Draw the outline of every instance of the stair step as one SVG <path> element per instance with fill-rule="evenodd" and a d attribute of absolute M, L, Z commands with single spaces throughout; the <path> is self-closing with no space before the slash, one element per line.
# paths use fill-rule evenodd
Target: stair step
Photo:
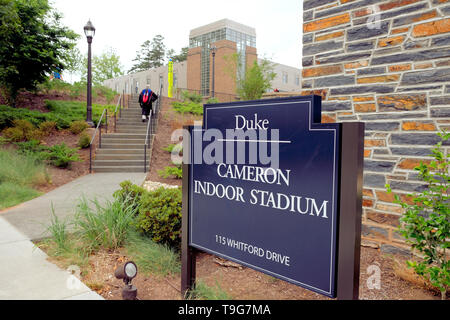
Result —
<path fill-rule="evenodd" d="M 115 148 L 117 149 L 110 148 L 106 149 L 102 148 L 96 150 L 96 155 L 142 155 L 142 157 L 144 153 L 143 149 L 127 149 Z"/>
<path fill-rule="evenodd" d="M 102 145 L 105 144 L 141 144 L 145 143 L 145 137 L 140 139 L 134 139 L 120 138 L 102 137 Z"/>
<path fill-rule="evenodd" d="M 147 167 L 145 171 L 144 170 L 144 166 L 93 166 L 93 171 L 95 172 L 147 172 L 149 168 L 147 164 Z"/>
<path fill-rule="evenodd" d="M 144 165 L 144 160 L 96 160 L 98 159 L 94 160 L 94 167 L 104 167 L 119 166 L 124 167 L 135 166 L 139 166 L 143 167 Z M 147 159 L 147 164 L 149 161 L 149 159 Z"/>
<path fill-rule="evenodd" d="M 134 155 L 126 154 L 97 154 L 95 158 L 95 161 L 100 160 L 128 160 L 126 161 L 133 160 L 139 160 L 144 161 L 144 156 L 143 152 L 139 152 L 139 154 L 132 154 Z"/>
<path fill-rule="evenodd" d="M 101 148 L 101 149 L 105 148 L 103 149 L 144 149 L 144 144 L 124 144 L 110 143 L 112 144 L 106 143 L 102 143 Z"/>
<path fill-rule="evenodd" d="M 110 133 L 102 135 L 102 139 L 105 138 L 110 138 L 129 139 L 144 139 L 146 138 L 146 134 L 144 133 Z"/>

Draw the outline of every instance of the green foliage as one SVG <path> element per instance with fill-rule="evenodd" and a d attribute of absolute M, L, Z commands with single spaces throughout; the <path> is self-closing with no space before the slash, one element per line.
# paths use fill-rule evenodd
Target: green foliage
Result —
<path fill-rule="evenodd" d="M 450 154 L 445 155 L 441 145 L 450 138 L 450 133 L 443 132 L 437 134 L 442 138 L 431 151 L 434 158 L 429 164 L 422 162 L 414 169 L 419 172 L 419 176 L 427 185 L 426 190 L 420 193 L 407 195 L 413 198 L 413 205 L 402 201 L 398 195 L 395 195 L 395 202 L 401 205 L 405 212 L 400 220 L 401 224 L 399 228 L 400 233 L 404 236 L 409 244 L 423 255 L 423 260 L 419 262 L 410 261 L 408 264 L 415 269 L 416 273 L 428 279 L 435 287 L 439 288 L 442 294 L 442 299 L 445 299 L 446 293 L 450 285 L 450 264 L 446 252 L 450 245 L 450 199 L 449 195 L 450 185 L 450 177 L 449 173 L 450 165 Z M 391 192 L 390 186 L 386 185 L 388 192 Z"/>
<path fill-rule="evenodd" d="M 203 106 L 194 102 L 183 102 L 173 101 L 172 105 L 175 111 L 182 114 L 186 113 L 190 113 L 196 115 L 203 115 Z"/>
<path fill-rule="evenodd" d="M 27 155 L 21 154 L 13 150 L 0 149 L 0 209 L 12 206 L 31 199 L 41 194 L 32 187 L 47 183 L 49 179 L 45 166 L 38 161 L 33 155 Z"/>
<path fill-rule="evenodd" d="M 203 99 L 201 95 L 196 93 L 197 92 L 190 92 L 186 90 L 185 90 L 183 91 L 182 92 L 182 100 L 185 102 L 192 102 L 197 104 L 201 104 Z"/>
<path fill-rule="evenodd" d="M 188 296 L 186 298 L 190 300 L 231 300 L 232 298 L 227 292 L 223 290 L 217 281 L 216 282 L 215 286 L 211 287 L 202 281 L 197 281 L 194 290 L 190 291 Z"/>
<path fill-rule="evenodd" d="M 147 40 L 141 45 L 141 49 L 136 53 L 136 58 L 134 59 L 135 63 L 131 69 L 127 72 L 130 73 L 144 71 L 149 69 L 159 67 L 163 65 L 166 52 L 166 48 L 163 42 L 164 41 L 164 37 L 160 35 L 156 35 L 151 41 Z"/>
<path fill-rule="evenodd" d="M 89 201 L 85 198 L 81 198 L 76 209 L 74 221 L 74 230 L 78 237 L 83 241 L 84 245 L 89 252 L 96 250 L 101 247 L 107 249 L 116 249 L 124 245 L 128 234 L 131 229 L 132 224 L 135 213 L 133 209 L 133 205 L 116 200 L 112 202 L 106 201 L 106 205 L 101 205 L 97 199 Z"/>
<path fill-rule="evenodd" d="M 159 170 L 158 172 L 159 176 L 163 177 L 164 178 L 168 178 L 173 177 L 177 179 L 181 179 L 183 174 L 182 173 L 182 169 L 181 165 L 178 165 L 174 167 L 172 166 L 165 166 L 163 170 Z"/>
<path fill-rule="evenodd" d="M 182 152 L 182 145 L 180 144 L 169 144 L 168 146 L 163 148 L 163 150 L 168 152 L 170 153 L 174 152 L 178 153 Z"/>
<path fill-rule="evenodd" d="M 66 125 L 62 128 L 69 128 L 73 121 L 84 121 L 86 118 L 86 103 L 78 101 L 47 100 L 46 103 L 49 110 L 55 115 L 64 120 Z M 112 114 L 115 109 L 115 105 L 106 105 L 92 104 L 92 117 L 95 124 L 97 123 L 104 109 L 107 108 L 109 113 Z M 105 120 L 105 116 L 102 121 L 104 124 Z"/>
<path fill-rule="evenodd" d="M 15 144 L 17 147 L 17 152 L 22 155 L 25 156 L 31 157 L 35 159 L 37 163 L 42 163 L 42 162 L 45 158 L 45 156 L 43 156 L 43 153 L 48 150 L 48 147 L 41 144 L 42 143 L 38 140 L 28 140 L 30 141 L 22 142 L 16 142 Z"/>
<path fill-rule="evenodd" d="M 54 121 L 45 121 L 40 124 L 39 125 L 39 130 L 41 131 L 43 135 L 47 136 L 55 132 L 57 128 L 57 123 Z"/>
<path fill-rule="evenodd" d="M 78 142 L 78 147 L 83 148 L 81 149 L 88 148 L 90 145 L 91 137 L 87 132 L 83 132 L 80 136 Z"/>
<path fill-rule="evenodd" d="M 73 121 L 70 125 L 69 130 L 74 134 L 79 134 L 89 127 L 89 126 L 85 121 L 81 120 L 76 120 L 78 121 Z"/>
<path fill-rule="evenodd" d="M 139 231 L 143 232 L 152 239 L 155 243 L 162 243 L 170 245 L 179 245 L 181 232 L 181 213 L 182 197 L 180 188 L 165 188 L 161 187 L 153 191 L 143 194 L 141 200 L 141 204 L 139 209 L 139 213 L 136 219 L 136 225 Z"/>
<path fill-rule="evenodd" d="M 243 100 L 252 100 L 261 99 L 263 94 L 272 87 L 271 83 L 275 76 L 275 73 L 271 70 L 273 69 L 270 64 L 267 60 L 262 60 L 261 64 L 254 60 L 253 66 L 246 71 L 244 80 L 243 78 L 238 85 L 238 93 Z"/>
<path fill-rule="evenodd" d="M 72 162 L 78 161 L 82 161 L 77 153 L 77 149 L 70 148 L 64 143 L 62 143 L 48 148 L 48 152 L 42 153 L 42 155 L 45 159 L 49 161 L 49 163 L 57 167 L 64 168 L 69 167 Z"/>
<path fill-rule="evenodd" d="M 16 119 L 12 121 L 13 127 L 5 129 L 2 133 L 5 138 L 12 142 L 27 141 L 33 139 L 39 140 L 42 136 L 42 132 L 34 127 L 29 121 L 20 119 Z"/>
<path fill-rule="evenodd" d="M 66 50 L 74 46 L 78 35 L 61 24 L 62 16 L 52 9 L 47 0 L 2 0 L 0 7 L 0 85 L 6 91 L 10 105 L 14 106 L 17 95 L 20 89 L 34 90 L 38 84 L 44 81 L 50 73 L 58 68 L 64 69 L 63 57 Z"/>
<path fill-rule="evenodd" d="M 206 104 L 215 104 L 219 103 L 218 99 L 214 97 L 210 97 L 206 102 Z"/>
<path fill-rule="evenodd" d="M 167 59 L 173 58 L 172 59 L 173 63 L 178 62 L 186 61 L 189 48 L 190 47 L 182 47 L 179 54 L 175 55 L 175 50 L 171 49 L 167 51 Z"/>
<path fill-rule="evenodd" d="M 161 276 L 171 275 L 180 273 L 181 266 L 179 256 L 179 254 L 169 247 L 163 244 L 157 244 L 150 239 L 135 232 L 130 232 L 127 238 L 125 245 L 129 256 L 137 265 L 140 273 L 147 274 L 152 273 Z"/>
<path fill-rule="evenodd" d="M 59 255 L 63 253 L 68 251 L 70 247 L 69 239 L 68 226 L 66 221 L 60 220 L 56 214 L 52 202 L 51 209 L 52 209 L 51 222 L 49 226 L 47 227 L 47 231 L 50 236 L 56 245 L 56 250 L 55 255 Z"/>
<path fill-rule="evenodd" d="M 118 201 L 122 202 L 126 205 L 132 205 L 135 213 L 138 214 L 139 206 L 141 202 L 141 198 L 147 191 L 143 188 L 137 185 L 133 184 L 129 179 L 120 183 L 121 189 L 114 192 L 113 197 Z"/>

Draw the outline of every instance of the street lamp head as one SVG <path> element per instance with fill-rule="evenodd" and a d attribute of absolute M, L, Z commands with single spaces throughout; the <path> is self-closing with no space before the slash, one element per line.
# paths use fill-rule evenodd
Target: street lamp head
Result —
<path fill-rule="evenodd" d="M 92 39 L 95 34 L 95 28 L 90 20 L 89 20 L 84 27 L 84 32 L 87 38 L 90 39 L 88 38 Z"/>
<path fill-rule="evenodd" d="M 214 45 L 210 47 L 210 51 L 211 51 L 214 56 L 217 50 L 217 47 Z"/>

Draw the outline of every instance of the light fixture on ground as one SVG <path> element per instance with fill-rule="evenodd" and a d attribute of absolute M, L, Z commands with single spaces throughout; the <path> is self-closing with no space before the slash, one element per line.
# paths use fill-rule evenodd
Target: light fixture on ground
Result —
<path fill-rule="evenodd" d="M 87 112 L 86 121 L 91 127 L 95 126 L 92 120 L 92 71 L 91 50 L 91 46 L 92 40 L 95 34 L 95 28 L 90 19 L 84 27 L 84 32 L 87 38 L 88 46 L 88 57 L 87 88 Z"/>
<path fill-rule="evenodd" d="M 119 265 L 115 272 L 115 278 L 124 280 L 125 286 L 122 290 L 122 298 L 125 300 L 137 300 L 137 288 L 130 282 L 136 277 L 137 273 L 137 267 L 135 263 L 131 261 L 126 262 L 126 263 Z"/>

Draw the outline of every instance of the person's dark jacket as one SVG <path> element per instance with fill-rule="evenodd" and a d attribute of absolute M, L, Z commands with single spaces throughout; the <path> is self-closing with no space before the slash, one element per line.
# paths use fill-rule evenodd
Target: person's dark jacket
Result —
<path fill-rule="evenodd" d="M 152 108 L 152 104 L 158 97 L 156 93 L 149 89 L 143 89 L 139 96 L 139 103 L 142 109 L 143 108 Z M 150 96 L 148 100 L 145 103 L 143 100 L 144 94 L 146 94 L 148 92 Z"/>

